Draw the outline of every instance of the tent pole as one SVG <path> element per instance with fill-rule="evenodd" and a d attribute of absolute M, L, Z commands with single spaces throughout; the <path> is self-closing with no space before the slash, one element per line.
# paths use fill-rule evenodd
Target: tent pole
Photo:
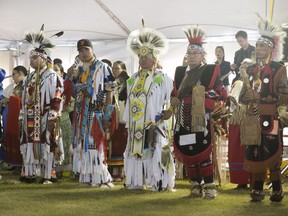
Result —
<path fill-rule="evenodd" d="M 130 31 L 114 13 L 105 5 L 104 4 L 101 0 L 95 0 L 95 1 L 114 21 L 128 36 L 130 33 Z"/>

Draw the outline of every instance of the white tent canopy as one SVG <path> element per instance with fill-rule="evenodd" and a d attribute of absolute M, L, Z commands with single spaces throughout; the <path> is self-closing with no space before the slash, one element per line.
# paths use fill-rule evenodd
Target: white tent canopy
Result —
<path fill-rule="evenodd" d="M 125 62 L 132 72 L 136 70 L 138 65 L 135 59 L 126 51 L 126 40 L 129 32 L 141 27 L 141 17 L 145 19 L 145 26 L 159 30 L 169 39 L 170 47 L 168 54 L 162 57 L 164 68 L 169 75 L 173 76 L 175 67 L 182 64 L 182 59 L 187 47 L 187 41 L 182 30 L 183 26 L 197 24 L 203 27 L 207 35 L 207 62 L 211 64 L 214 60 L 214 50 L 217 45 L 223 45 L 226 53 L 226 59 L 232 62 L 234 53 L 239 47 L 235 41 L 234 34 L 241 29 L 247 31 L 249 37 L 249 41 L 253 44 L 258 36 L 257 31 L 257 20 L 256 11 L 263 17 L 269 17 L 279 24 L 287 23 L 288 17 L 288 0 L 216 0 L 158 0 L 150 1 L 126 0 L 121 1 L 111 0 L 51 0 L 47 1 L 41 0 L 0 0 L 0 12 L 1 16 L 0 29 L 0 66 L 11 73 L 11 69 L 18 64 L 28 65 L 28 44 L 23 41 L 24 34 L 28 31 L 38 31 L 43 23 L 45 27 L 45 33 L 48 37 L 63 29 L 64 35 L 55 40 L 56 47 L 53 51 L 53 56 L 63 59 L 65 69 L 71 64 L 77 54 L 76 45 L 77 41 L 82 38 L 90 39 L 93 43 L 97 57 L 110 59 L 112 61 L 121 60 Z"/>

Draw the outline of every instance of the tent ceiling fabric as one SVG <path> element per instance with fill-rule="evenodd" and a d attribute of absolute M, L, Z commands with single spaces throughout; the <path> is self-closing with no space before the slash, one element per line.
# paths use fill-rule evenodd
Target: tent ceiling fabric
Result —
<path fill-rule="evenodd" d="M 26 31 L 38 31 L 43 23 L 45 26 L 45 33 L 47 36 L 52 35 L 58 31 L 63 30 L 64 34 L 61 38 L 57 39 L 56 44 L 65 44 L 76 41 L 81 38 L 87 38 L 93 41 L 114 40 L 122 40 L 127 38 L 127 33 L 112 19 L 114 15 L 131 31 L 141 27 L 141 16 L 145 21 L 145 26 L 158 29 L 170 39 L 175 39 L 184 38 L 184 34 L 181 30 L 183 26 L 197 24 L 201 25 L 205 30 L 208 37 L 212 37 L 233 36 L 239 29 L 243 29 L 252 34 L 257 34 L 256 27 L 257 18 L 255 14 L 257 12 L 263 17 L 269 16 L 269 0 L 258 0 L 254 1 L 248 0 L 182 0 L 148 0 L 144 1 L 130 0 L 121 1 L 111 0 L 100 0 L 112 13 L 112 17 L 101 7 L 96 0 L 37 0 L 0 0 L 0 12 L 1 16 L 0 29 L 0 47 L 9 42 L 21 41 Z M 288 4 L 288 0 L 275 0 L 273 20 L 277 23 L 281 24 L 287 22 L 288 18 L 287 12 Z"/>

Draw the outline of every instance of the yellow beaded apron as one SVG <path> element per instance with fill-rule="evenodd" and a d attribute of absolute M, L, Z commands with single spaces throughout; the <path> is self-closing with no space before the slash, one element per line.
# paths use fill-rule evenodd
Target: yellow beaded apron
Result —
<path fill-rule="evenodd" d="M 137 83 L 133 85 L 132 89 L 129 96 L 130 101 L 129 108 L 130 108 L 129 113 L 129 124 L 130 138 L 129 143 L 130 151 L 131 155 L 136 155 L 143 156 L 144 145 L 145 137 L 145 128 L 144 124 L 146 121 L 147 97 L 149 93 L 151 86 L 153 82 L 153 75 L 152 71 L 140 71 Z"/>

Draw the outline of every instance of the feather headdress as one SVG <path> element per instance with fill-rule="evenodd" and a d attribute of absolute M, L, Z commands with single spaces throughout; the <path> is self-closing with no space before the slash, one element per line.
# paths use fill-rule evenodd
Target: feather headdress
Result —
<path fill-rule="evenodd" d="M 62 31 L 59 32 L 53 35 L 49 38 L 46 38 L 44 35 L 44 23 L 41 27 L 40 31 L 37 33 L 26 33 L 24 39 L 31 44 L 34 48 L 35 49 L 30 52 L 30 56 L 37 54 L 50 61 L 52 59 L 49 57 L 51 54 L 51 47 L 52 49 L 55 45 L 51 42 L 50 38 L 54 37 L 58 37 L 62 36 L 64 32 Z"/>
<path fill-rule="evenodd" d="M 260 36 L 258 40 L 259 42 L 263 42 L 269 46 L 273 49 L 272 54 L 272 59 L 276 61 L 281 61 L 283 57 L 283 48 L 284 40 L 286 36 L 286 32 L 284 31 L 282 27 L 281 27 L 275 23 L 271 22 L 267 19 L 263 19 L 258 13 L 257 15 L 259 19 L 258 22 L 258 29 Z"/>
<path fill-rule="evenodd" d="M 138 29 L 130 33 L 127 40 L 127 49 L 132 53 L 138 56 L 145 56 L 150 53 L 157 59 L 159 56 L 167 52 L 168 48 L 168 42 L 165 36 L 160 32 L 156 30 L 149 28 L 144 27 L 144 24 L 142 19 L 142 23 L 143 27 L 142 29 Z"/>
<path fill-rule="evenodd" d="M 202 45 L 203 45 L 205 38 L 205 31 L 201 28 L 199 26 L 193 25 L 195 26 L 188 26 L 182 29 L 186 36 L 189 42 L 189 43 L 188 49 L 196 49 L 199 51 L 204 52 Z"/>

